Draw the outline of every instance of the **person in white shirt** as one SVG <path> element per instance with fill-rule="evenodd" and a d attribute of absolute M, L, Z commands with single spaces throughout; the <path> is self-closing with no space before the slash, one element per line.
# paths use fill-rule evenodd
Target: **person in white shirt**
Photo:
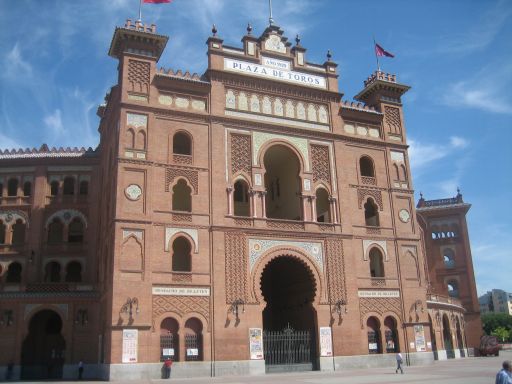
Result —
<path fill-rule="evenodd" d="M 402 356 L 400 352 L 399 351 L 396 355 L 396 359 L 397 365 L 396 372 L 397 374 L 399 369 L 400 370 L 402 375 L 404 373 L 402 367 L 403 360 Z"/>

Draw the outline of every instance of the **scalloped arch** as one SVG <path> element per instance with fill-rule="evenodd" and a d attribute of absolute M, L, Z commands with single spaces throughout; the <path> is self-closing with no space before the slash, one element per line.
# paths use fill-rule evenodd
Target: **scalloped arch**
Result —
<path fill-rule="evenodd" d="M 84 214 L 77 210 L 59 210 L 51 215 L 46 221 L 45 224 L 45 229 L 47 229 L 49 224 L 54 220 L 52 219 L 58 218 L 60 219 L 67 225 L 76 217 L 80 218 L 85 225 L 85 229 L 86 228 L 88 227 L 88 223 L 87 219 Z"/>

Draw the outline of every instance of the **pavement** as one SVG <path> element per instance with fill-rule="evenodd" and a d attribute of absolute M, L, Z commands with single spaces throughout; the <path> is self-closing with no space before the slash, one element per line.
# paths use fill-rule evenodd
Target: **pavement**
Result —
<path fill-rule="evenodd" d="M 311 372 L 270 374 L 259 376 L 237 376 L 206 378 L 175 379 L 145 380 L 138 380 L 127 382 L 129 384 L 138 384 L 147 383 L 162 384 L 166 383 L 173 384 L 272 384 L 371 384 L 379 383 L 384 384 L 404 383 L 435 384 L 495 384 L 495 374 L 500 370 L 503 360 L 512 360 L 512 351 L 501 351 L 499 357 L 473 357 L 440 361 L 435 361 L 434 364 L 423 366 L 404 366 L 404 374 L 395 374 L 395 366 L 387 368 L 355 369 L 332 372 Z M 96 382 L 81 381 L 81 383 L 99 383 Z M 62 381 L 58 383 L 68 383 Z"/>

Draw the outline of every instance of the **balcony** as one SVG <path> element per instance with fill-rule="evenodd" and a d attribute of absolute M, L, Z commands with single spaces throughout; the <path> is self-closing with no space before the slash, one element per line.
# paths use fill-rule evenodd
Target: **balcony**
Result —
<path fill-rule="evenodd" d="M 0 198 L 0 205 L 8 205 L 12 206 L 17 205 L 30 205 L 32 201 L 31 196 L 3 196 L 1 197 Z"/>
<path fill-rule="evenodd" d="M 398 280 L 397 278 L 375 277 L 359 277 L 358 280 L 359 281 L 358 286 L 360 288 L 374 288 L 372 289 L 379 288 L 399 288 Z"/>
<path fill-rule="evenodd" d="M 427 294 L 427 303 L 429 307 L 434 306 L 442 306 L 454 308 L 454 307 L 458 307 L 460 310 L 465 311 L 465 310 L 460 299 L 452 297 L 442 295 L 434 294 Z"/>

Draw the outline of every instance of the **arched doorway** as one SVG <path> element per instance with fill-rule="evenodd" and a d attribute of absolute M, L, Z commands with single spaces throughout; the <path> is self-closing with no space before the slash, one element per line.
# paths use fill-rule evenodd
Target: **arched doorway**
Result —
<path fill-rule="evenodd" d="M 453 348 L 452 335 L 451 336 L 450 324 L 448 318 L 446 314 L 445 315 L 444 313 L 442 322 L 443 328 L 443 337 L 444 345 L 448 359 L 450 358 L 454 358 L 455 356 Z"/>
<path fill-rule="evenodd" d="M 461 357 L 465 357 L 465 353 L 463 340 L 461 328 L 460 323 L 458 317 L 456 320 L 456 330 L 457 344 Z"/>
<path fill-rule="evenodd" d="M 290 256 L 281 256 L 271 261 L 264 269 L 261 278 L 261 289 L 266 305 L 263 312 L 264 344 L 265 363 L 267 372 L 277 372 L 307 370 L 317 369 L 317 358 L 316 335 L 317 323 L 316 312 L 313 306 L 316 290 L 315 280 L 311 271 L 299 260 Z"/>
<path fill-rule="evenodd" d="M 429 313 L 428 317 L 429 319 L 430 337 L 431 341 L 432 351 L 434 355 L 434 359 L 437 360 L 438 360 L 437 344 L 436 339 L 435 331 L 432 319 Z"/>
<path fill-rule="evenodd" d="M 55 312 L 51 310 L 42 310 L 34 315 L 29 324 L 29 332 L 23 343 L 22 348 L 21 365 L 22 363 L 21 376 L 22 379 L 62 379 L 64 359 L 66 344 L 65 340 L 61 333 L 63 324 L 60 316 Z"/>

